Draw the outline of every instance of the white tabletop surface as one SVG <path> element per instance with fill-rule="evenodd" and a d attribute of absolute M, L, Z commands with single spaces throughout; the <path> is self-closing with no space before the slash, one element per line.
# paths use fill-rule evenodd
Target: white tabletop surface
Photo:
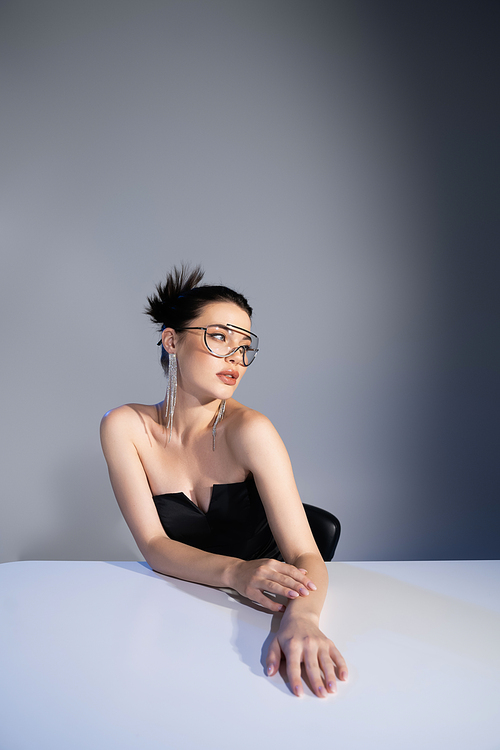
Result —
<path fill-rule="evenodd" d="M 462 750 L 498 750 L 500 746 L 500 561 L 329 563 L 330 589 L 321 625 L 347 658 L 351 674 L 348 684 L 340 684 L 337 696 L 319 700 L 307 690 L 302 700 L 292 695 L 282 673 L 268 679 L 262 665 L 276 616 L 233 600 L 227 593 L 155 574 L 143 563 L 27 561 L 0 565 L 0 750 L 155 750 L 160 748 L 218 750 L 332 747 L 342 750 Z"/>

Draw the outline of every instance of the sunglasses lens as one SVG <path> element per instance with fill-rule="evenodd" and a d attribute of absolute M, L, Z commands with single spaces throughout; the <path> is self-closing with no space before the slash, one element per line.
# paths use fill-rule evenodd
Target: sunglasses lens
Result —
<path fill-rule="evenodd" d="M 258 337 L 251 333 L 244 333 L 238 330 L 234 330 L 226 326 L 218 325 L 207 326 L 205 338 L 205 342 L 207 347 L 210 352 L 219 357 L 225 357 L 234 352 L 239 351 L 242 353 L 243 363 L 246 367 L 252 362 L 256 355 L 258 348 Z"/>

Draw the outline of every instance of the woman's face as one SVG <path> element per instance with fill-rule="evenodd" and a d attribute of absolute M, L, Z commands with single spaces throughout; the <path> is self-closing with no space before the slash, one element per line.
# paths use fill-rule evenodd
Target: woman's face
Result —
<path fill-rule="evenodd" d="M 241 349 L 224 357 L 216 357 L 207 348 L 204 342 L 204 330 L 186 330 L 176 335 L 176 350 L 178 366 L 178 383 L 180 387 L 201 399 L 230 399 L 247 368 L 243 364 L 243 353 Z M 216 324 L 223 326 L 228 325 L 250 330 L 251 321 L 247 313 L 236 304 L 229 302 L 217 302 L 206 305 L 199 316 L 190 322 L 189 328 L 212 326 Z M 231 346 L 251 345 L 251 339 L 242 332 L 232 332 L 231 337 Z M 208 344 L 218 349 L 221 342 L 225 340 L 224 330 L 220 328 L 220 333 L 216 332 L 212 339 L 207 337 Z"/>

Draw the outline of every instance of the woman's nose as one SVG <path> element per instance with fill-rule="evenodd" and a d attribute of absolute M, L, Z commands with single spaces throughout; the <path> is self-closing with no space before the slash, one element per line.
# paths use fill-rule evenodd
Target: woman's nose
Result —
<path fill-rule="evenodd" d="M 239 347 L 239 348 L 227 355 L 226 359 L 230 361 L 231 362 L 235 362 L 239 361 L 242 365 L 244 362 L 244 358 L 243 360 L 244 352 L 244 348 L 243 346 Z"/>

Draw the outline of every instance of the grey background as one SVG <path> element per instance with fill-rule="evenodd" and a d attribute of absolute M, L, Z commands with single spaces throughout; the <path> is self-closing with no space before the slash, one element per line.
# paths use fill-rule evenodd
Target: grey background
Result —
<path fill-rule="evenodd" d="M 165 395 L 155 333 L 142 311 L 147 295 L 175 262 L 203 263 L 207 283 L 224 283 L 245 292 L 255 309 L 254 328 L 261 337 L 262 351 L 238 390 L 238 399 L 271 417 L 289 447 L 302 499 L 334 510 L 344 526 L 337 559 L 499 558 L 499 222 L 499 3 L 278 0 L 85 0 L 18 0 L 0 4 L 0 75 L 2 108 L 1 229 L 1 477 L 0 559 L 137 559 L 138 552 L 114 502 L 98 440 L 98 424 L 105 410 L 128 401 L 156 402 Z"/>

